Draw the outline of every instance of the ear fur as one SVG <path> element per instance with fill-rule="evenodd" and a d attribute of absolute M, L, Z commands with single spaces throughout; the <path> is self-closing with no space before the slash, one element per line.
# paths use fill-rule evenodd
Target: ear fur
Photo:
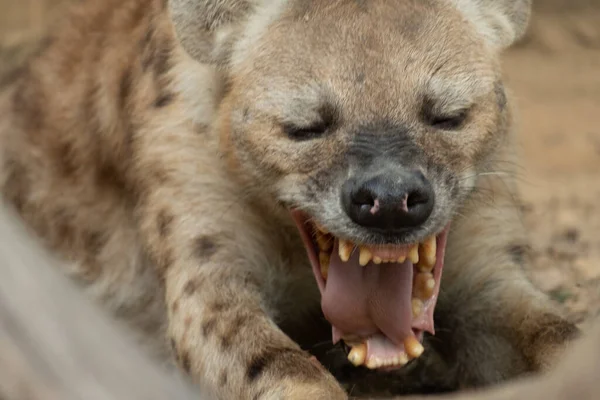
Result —
<path fill-rule="evenodd" d="M 169 12 L 179 41 L 186 52 L 193 58 L 199 61 L 212 64 L 221 64 L 226 62 L 232 47 L 237 29 L 262 1 L 258 0 L 169 0 Z"/>
<path fill-rule="evenodd" d="M 471 21 L 492 47 L 500 51 L 510 46 L 523 36 L 528 26 L 531 12 L 532 0 L 448 0 L 452 3 L 460 10 L 467 19 Z"/>

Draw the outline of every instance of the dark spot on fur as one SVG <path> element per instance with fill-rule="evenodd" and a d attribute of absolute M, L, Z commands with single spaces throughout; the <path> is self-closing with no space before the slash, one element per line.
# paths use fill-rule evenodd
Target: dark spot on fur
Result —
<path fill-rule="evenodd" d="M 120 82 L 119 89 L 119 110 L 125 112 L 133 83 L 133 78 L 132 73 L 129 67 L 123 72 Z"/>
<path fill-rule="evenodd" d="M 13 101 L 14 111 L 18 114 L 21 125 L 26 133 L 30 135 L 37 135 L 42 129 L 45 119 L 44 108 L 40 105 L 45 102 L 46 98 L 45 94 L 38 89 L 38 82 L 36 77 L 28 73 L 27 79 L 23 79 L 14 92 Z"/>
<path fill-rule="evenodd" d="M 158 166 L 154 166 L 154 168 L 149 168 L 148 173 L 151 178 L 155 184 L 162 185 L 166 184 L 169 180 L 169 176 L 167 172 L 162 168 Z"/>
<path fill-rule="evenodd" d="M 259 400 L 265 393 L 265 389 L 261 389 L 253 396 L 253 400 Z"/>
<path fill-rule="evenodd" d="M 16 209 L 20 213 L 22 213 L 25 205 L 28 193 L 30 189 L 27 171 L 21 163 L 12 158 L 8 158 L 5 163 L 4 168 L 7 175 L 3 190 L 5 195 L 8 200 Z"/>
<path fill-rule="evenodd" d="M 222 370 L 220 375 L 219 382 L 219 384 L 221 387 L 226 385 L 228 381 L 228 375 L 226 370 Z"/>
<path fill-rule="evenodd" d="M 507 99 L 503 83 L 501 82 L 496 82 L 494 89 L 498 106 L 501 111 L 504 110 L 507 104 Z"/>
<path fill-rule="evenodd" d="M 187 296 L 190 296 L 194 294 L 198 288 L 198 284 L 196 280 L 194 279 L 190 279 L 185 285 L 183 289 L 183 294 Z"/>
<path fill-rule="evenodd" d="M 198 123 L 194 125 L 194 131 L 199 135 L 205 135 L 209 130 L 209 126 L 206 124 Z"/>
<path fill-rule="evenodd" d="M 361 84 L 365 82 L 366 76 L 364 72 L 360 72 L 356 77 L 355 81 L 357 84 Z"/>
<path fill-rule="evenodd" d="M 93 231 L 84 233 L 83 238 L 84 248 L 91 256 L 96 257 L 104 247 L 106 243 L 107 239 L 106 234 L 105 236 L 103 232 Z"/>
<path fill-rule="evenodd" d="M 262 353 L 252 359 L 248 365 L 246 371 L 246 377 L 249 382 L 254 382 L 267 370 L 283 375 L 291 377 L 297 377 L 309 380 L 315 379 L 320 373 L 319 369 L 309 360 L 303 351 L 289 348 L 268 347 L 264 349 Z"/>
<path fill-rule="evenodd" d="M 237 315 L 231 322 L 226 330 L 221 337 L 221 346 L 223 350 L 229 349 L 234 342 L 236 337 L 242 330 L 243 326 L 247 324 L 250 318 L 249 315 Z"/>
<path fill-rule="evenodd" d="M 174 258 L 171 250 L 167 249 L 162 254 L 159 258 L 159 260 L 158 264 L 160 268 L 163 273 L 167 271 L 171 266 L 173 263 Z"/>
<path fill-rule="evenodd" d="M 219 246 L 214 239 L 208 236 L 205 235 L 195 238 L 195 252 L 196 256 L 204 262 L 209 261 L 212 256 L 217 252 Z"/>
<path fill-rule="evenodd" d="M 179 304 L 178 300 L 175 300 L 172 305 L 171 310 L 174 315 L 178 310 L 179 308 Z"/>
<path fill-rule="evenodd" d="M 78 168 L 78 164 L 76 159 L 76 153 L 73 146 L 70 142 L 64 142 L 59 145 L 56 156 L 60 171 L 60 172 L 64 177 L 68 177 L 73 176 L 76 172 Z"/>
<path fill-rule="evenodd" d="M 157 217 L 157 227 L 159 235 L 163 238 L 167 237 L 170 233 L 171 229 L 171 225 L 173 221 L 174 217 L 166 210 L 161 210 Z"/>
<path fill-rule="evenodd" d="M 170 341 L 171 348 L 174 354 L 177 354 L 177 350 L 176 343 L 175 339 L 172 337 L 171 336 Z"/>
<path fill-rule="evenodd" d="M 170 40 L 165 36 L 157 45 L 155 57 L 154 62 L 154 72 L 156 78 L 161 78 L 170 70 L 171 66 L 171 52 L 172 44 Z"/>
<path fill-rule="evenodd" d="M 213 333 L 216 327 L 217 322 L 215 318 L 211 318 L 206 321 L 203 322 L 201 328 L 203 337 L 207 337 Z"/>
<path fill-rule="evenodd" d="M 231 307 L 231 304 L 227 302 L 219 301 L 214 303 L 210 307 L 212 312 L 219 313 Z"/>
<path fill-rule="evenodd" d="M 530 249 L 526 244 L 513 244 L 508 247 L 508 252 L 510 255 L 512 260 L 518 265 L 522 266 L 525 262 Z"/>
<path fill-rule="evenodd" d="M 175 98 L 175 96 L 171 93 L 163 93 L 157 97 L 153 105 L 156 108 L 161 108 L 166 106 L 170 104 Z"/>
<path fill-rule="evenodd" d="M 152 41 L 154 34 L 154 25 L 149 25 L 148 29 L 142 39 L 140 40 L 139 47 L 142 54 L 141 66 L 143 71 L 147 71 L 149 68 L 153 59 L 152 45 Z"/>
<path fill-rule="evenodd" d="M 186 373 L 190 373 L 191 367 L 190 357 L 188 352 L 183 352 L 183 354 L 181 356 L 181 364 Z"/>
<path fill-rule="evenodd" d="M 119 193 L 126 194 L 128 193 L 127 186 L 123 176 L 116 166 L 111 162 L 105 162 L 99 164 L 96 170 L 96 181 L 99 186 L 105 188 L 110 188 L 119 192 Z"/>

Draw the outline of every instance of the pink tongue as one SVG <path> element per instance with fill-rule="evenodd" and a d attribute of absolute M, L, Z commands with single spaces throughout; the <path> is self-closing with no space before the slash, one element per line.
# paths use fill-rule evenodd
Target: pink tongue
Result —
<path fill-rule="evenodd" d="M 381 332 L 397 345 L 401 345 L 404 338 L 412 334 L 412 320 L 411 295 L 413 283 L 413 265 L 408 261 L 402 264 L 394 263 L 378 264 L 370 263 L 365 267 L 360 266 L 358 261 L 359 255 L 358 250 L 354 251 L 349 261 L 344 263 L 339 257 L 337 239 L 332 254 L 326 283 L 322 293 L 322 309 L 325 316 L 340 336 L 353 336 L 366 337 Z"/>

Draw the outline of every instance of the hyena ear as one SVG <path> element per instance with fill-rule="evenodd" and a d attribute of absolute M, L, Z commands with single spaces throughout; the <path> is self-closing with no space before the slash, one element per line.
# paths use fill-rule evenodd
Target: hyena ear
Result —
<path fill-rule="evenodd" d="M 508 47 L 523 36 L 527 29 L 531 12 L 532 0 L 450 0 L 476 27 L 492 46 L 498 50 L 502 50 Z"/>
<path fill-rule="evenodd" d="M 222 64 L 227 62 L 240 26 L 254 10 L 259 0 L 168 0 L 169 12 L 178 39 L 185 51 L 193 58 L 204 63 L 217 64 Z"/>

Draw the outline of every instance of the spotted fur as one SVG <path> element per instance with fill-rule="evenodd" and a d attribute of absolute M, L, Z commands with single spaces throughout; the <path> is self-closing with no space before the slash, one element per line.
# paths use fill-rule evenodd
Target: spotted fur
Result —
<path fill-rule="evenodd" d="M 109 0 L 77 3 L 51 32 L 43 47 L 0 94 L 0 188 L 22 217 L 63 261 L 64 270 L 119 319 L 133 328 L 149 351 L 162 361 L 174 360 L 196 383 L 209 387 L 224 399 L 341 399 L 347 396 L 332 374 L 310 358 L 310 349 L 341 379 L 333 367 L 345 361 L 324 362 L 330 353 L 317 348 L 330 332 L 320 313 L 318 291 L 297 231 L 289 216 L 289 206 L 303 207 L 338 235 L 377 241 L 381 238 L 352 226 L 338 209 L 340 181 L 384 152 L 384 168 L 393 168 L 403 158 L 430 177 L 438 204 L 430 222 L 401 241 L 421 239 L 452 220 L 442 291 L 436 315 L 438 334 L 427 341 L 427 354 L 392 378 L 397 392 L 421 391 L 434 387 L 449 389 L 486 385 L 547 367 L 576 330 L 523 275 L 525 239 L 509 165 L 513 165 L 512 112 L 499 70 L 498 53 L 523 34 L 531 5 L 521 0 L 334 1 L 298 0 Z M 464 123 L 444 133 L 430 124 L 440 114 L 469 110 Z M 313 123 L 322 124 L 326 135 L 296 140 Z"/>

